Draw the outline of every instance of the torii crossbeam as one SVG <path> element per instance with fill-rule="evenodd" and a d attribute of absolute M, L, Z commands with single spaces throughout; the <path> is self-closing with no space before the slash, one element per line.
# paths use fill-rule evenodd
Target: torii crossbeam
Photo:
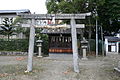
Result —
<path fill-rule="evenodd" d="M 75 19 L 85 19 L 86 16 L 90 16 L 90 13 L 84 13 L 82 14 L 18 14 L 18 16 L 22 17 L 24 19 L 28 19 L 32 20 L 31 26 L 30 29 L 30 33 L 29 44 L 28 59 L 27 72 L 33 71 L 32 70 L 32 60 L 34 49 L 34 43 L 35 31 L 34 27 L 35 23 L 35 20 L 48 20 L 53 18 L 54 16 L 56 20 L 70 20 L 71 29 L 72 43 L 73 57 L 73 59 L 74 71 L 78 73 L 79 71 L 78 56 L 78 52 L 77 41 L 76 26 Z"/>

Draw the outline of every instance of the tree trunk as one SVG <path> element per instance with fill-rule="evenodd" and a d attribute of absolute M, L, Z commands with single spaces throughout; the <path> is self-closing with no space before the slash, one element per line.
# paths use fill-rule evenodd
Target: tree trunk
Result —
<path fill-rule="evenodd" d="M 92 30 L 91 32 L 91 27 L 90 16 L 88 20 L 90 21 L 88 21 L 89 23 L 89 32 L 88 41 L 89 39 L 88 43 L 88 47 L 89 55 L 91 53 L 90 42 Z"/>
<path fill-rule="evenodd" d="M 10 38 L 10 37 L 9 33 L 8 36 L 8 42 Z"/>

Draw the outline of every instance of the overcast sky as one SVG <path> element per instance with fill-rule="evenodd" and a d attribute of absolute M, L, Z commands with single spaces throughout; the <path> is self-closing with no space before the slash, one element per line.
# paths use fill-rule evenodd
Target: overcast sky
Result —
<path fill-rule="evenodd" d="M 0 3 L 0 10 L 10 10 L 23 9 L 29 9 L 33 14 L 34 12 L 38 14 L 43 14 L 47 13 L 46 6 L 45 5 L 45 1 L 47 0 L 1 0 Z"/>

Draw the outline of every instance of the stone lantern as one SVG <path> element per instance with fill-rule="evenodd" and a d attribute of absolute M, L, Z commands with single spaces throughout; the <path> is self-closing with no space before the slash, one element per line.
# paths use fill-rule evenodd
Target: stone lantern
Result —
<path fill-rule="evenodd" d="M 86 51 L 88 46 L 88 42 L 84 37 L 83 40 L 81 42 L 81 46 L 83 54 L 83 56 L 82 60 L 87 60 L 86 53 Z"/>
<path fill-rule="evenodd" d="M 38 52 L 38 56 L 36 57 L 42 57 L 42 50 L 41 52 L 42 46 L 42 42 L 44 41 L 40 40 L 35 41 L 37 42 Z"/>

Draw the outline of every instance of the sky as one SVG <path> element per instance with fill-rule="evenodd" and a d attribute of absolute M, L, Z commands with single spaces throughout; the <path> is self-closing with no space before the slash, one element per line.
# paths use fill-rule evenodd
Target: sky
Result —
<path fill-rule="evenodd" d="M 32 13 L 36 12 L 34 13 L 39 14 L 43 14 L 47 13 L 46 6 L 45 5 L 45 1 L 47 0 L 1 0 L 0 3 L 1 3 L 0 6 L 0 10 L 14 10 L 25 9 L 29 9 L 31 12 Z"/>

